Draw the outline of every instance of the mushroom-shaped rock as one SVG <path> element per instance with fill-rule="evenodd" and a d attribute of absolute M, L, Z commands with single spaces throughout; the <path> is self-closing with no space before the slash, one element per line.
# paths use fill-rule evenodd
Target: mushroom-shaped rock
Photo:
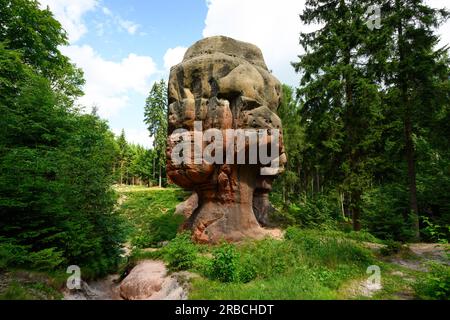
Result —
<path fill-rule="evenodd" d="M 254 45 L 221 36 L 204 39 L 194 44 L 186 53 L 182 62 L 171 69 L 168 89 L 169 99 L 169 115 L 167 159 L 167 172 L 170 180 L 180 186 L 197 194 L 198 198 L 198 206 L 183 227 L 192 231 L 194 240 L 206 243 L 216 243 L 223 240 L 238 241 L 248 238 L 262 238 L 268 234 L 260 225 L 266 225 L 271 208 L 268 197 L 274 177 L 283 171 L 286 160 L 283 143 L 281 121 L 276 112 L 280 104 L 281 94 L 281 84 L 268 70 L 261 51 Z M 261 152 L 264 148 L 270 151 L 270 161 L 261 161 Z M 252 157 L 256 151 L 256 161 Z"/>

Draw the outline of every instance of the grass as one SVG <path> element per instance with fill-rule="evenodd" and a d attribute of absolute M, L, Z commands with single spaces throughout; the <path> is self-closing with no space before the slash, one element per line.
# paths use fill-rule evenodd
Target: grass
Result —
<path fill-rule="evenodd" d="M 370 299 L 376 300 L 430 298 L 428 292 L 421 293 L 417 291 L 417 284 L 431 292 L 436 292 L 436 288 L 444 292 L 448 287 L 436 287 L 443 284 L 435 279 L 448 279 L 448 269 L 439 269 L 433 274 L 409 269 L 389 262 L 390 256 L 386 257 L 379 251 L 370 250 L 366 243 L 383 243 L 368 233 L 345 232 L 326 230 L 303 230 L 291 227 L 286 230 L 284 240 L 267 239 L 260 241 L 249 241 L 231 245 L 225 244 L 213 246 L 192 244 L 188 235 L 176 235 L 184 218 L 175 214 L 175 207 L 189 195 L 185 192 L 175 188 L 117 187 L 116 189 L 120 196 L 119 213 L 128 221 L 125 225 L 129 243 L 134 247 L 127 263 L 118 272 L 125 275 L 141 260 L 164 260 L 173 272 L 184 268 L 200 276 L 191 279 L 189 299 L 210 300 L 297 300 Z M 17 271 L 8 273 L 8 281 L 0 273 L 0 299 L 17 300 L 50 299 L 61 299 L 60 289 L 67 278 L 67 274 L 43 274 Z M 370 276 L 365 272 L 370 265 L 378 265 L 382 273 L 382 289 L 368 296 L 358 289 Z M 403 250 L 395 255 L 407 260 L 418 258 L 408 251 Z"/>
<path fill-rule="evenodd" d="M 180 226 L 183 221 L 183 217 L 174 214 L 176 206 L 187 197 L 187 193 L 179 189 L 173 188 L 168 189 L 137 187 L 128 187 L 117 187 L 117 190 L 125 201 L 120 208 L 120 212 L 125 218 L 127 222 L 126 227 L 129 241 L 132 246 L 140 248 L 155 247 L 160 246 L 163 242 L 171 240 L 175 237 Z"/>
<path fill-rule="evenodd" d="M 286 239 L 281 241 L 277 240 L 249 241 L 232 246 L 235 253 L 230 256 L 218 255 L 224 260 L 214 264 L 214 259 L 219 259 L 215 254 L 220 246 L 197 245 L 196 256 L 188 270 L 201 275 L 192 280 L 189 299 L 215 299 L 281 300 L 354 299 L 410 299 L 416 297 L 413 286 L 416 280 L 425 277 L 423 272 L 410 270 L 387 262 L 385 257 L 365 247 L 366 243 L 383 244 L 380 240 L 365 232 L 345 232 L 325 230 L 302 230 L 289 227 L 286 232 Z M 147 259 L 164 260 L 168 265 L 180 256 L 185 246 L 182 241 L 176 240 L 171 250 L 166 247 L 153 251 L 141 250 L 146 247 L 158 247 L 158 241 L 170 241 L 175 237 L 182 218 L 173 215 L 176 205 L 187 197 L 186 193 L 178 189 L 169 189 L 126 187 L 119 190 L 122 196 L 127 198 L 120 210 L 129 222 L 130 240 L 136 247 L 133 251 L 126 268 L 128 272 L 138 261 Z M 382 289 L 374 293 L 372 297 L 365 296 L 358 292 L 358 287 L 370 276 L 365 272 L 370 265 L 379 265 L 382 271 Z M 229 274 L 235 272 L 235 276 L 226 277 L 230 282 L 219 281 L 217 274 Z M 224 268 L 223 272 L 212 272 L 212 265 Z M 171 251 L 178 254 L 171 257 Z"/>
<path fill-rule="evenodd" d="M 373 263 L 373 257 L 370 251 L 352 241 L 342 238 L 328 237 L 317 231 L 303 231 L 291 228 L 288 232 L 288 239 L 281 241 L 267 239 L 262 241 L 254 242 L 249 242 L 236 246 L 239 258 L 238 265 L 243 265 L 246 269 L 251 268 L 255 275 L 254 279 L 247 283 L 224 283 L 209 279 L 207 275 L 194 280 L 193 289 L 190 294 L 190 299 L 231 299 L 235 300 L 248 299 L 253 300 L 264 299 L 275 300 L 286 299 L 290 300 L 317 299 L 338 299 L 340 286 L 351 279 L 359 278 L 364 275 L 367 267 Z M 203 259 L 201 264 L 208 264 L 208 259 Z M 201 266 L 197 266 L 196 270 L 202 270 Z"/>
<path fill-rule="evenodd" d="M 61 285 L 61 275 L 41 273 L 29 271 L 14 271 L 3 275 L 2 279 L 2 290 L 0 290 L 0 300 L 59 300 L 63 297 L 60 291 Z"/>

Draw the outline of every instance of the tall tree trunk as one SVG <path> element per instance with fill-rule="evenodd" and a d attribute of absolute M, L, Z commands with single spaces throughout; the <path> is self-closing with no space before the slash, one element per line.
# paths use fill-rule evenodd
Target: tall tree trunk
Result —
<path fill-rule="evenodd" d="M 420 235 L 419 214 L 417 196 L 416 171 L 415 157 L 415 153 L 413 139 L 412 135 L 413 135 L 411 118 L 408 110 L 405 116 L 405 139 L 406 155 L 408 167 L 408 182 L 410 197 L 410 210 L 412 214 L 414 233 L 414 240 L 419 241 L 420 239 Z"/>
<path fill-rule="evenodd" d="M 154 156 L 153 161 L 153 178 L 155 181 L 156 177 L 156 159 Z"/>
<path fill-rule="evenodd" d="M 316 169 L 316 179 L 317 193 L 320 193 L 321 189 L 320 188 L 320 181 L 319 170 L 317 166 Z"/>
<path fill-rule="evenodd" d="M 301 176 L 301 164 L 299 164 L 297 168 L 297 174 L 299 181 L 298 186 L 299 184 L 299 188 L 298 193 L 301 194 L 302 194 L 303 188 L 302 189 Z"/>
<path fill-rule="evenodd" d="M 403 24 L 401 16 L 401 4 L 399 0 L 396 0 L 396 5 L 397 15 L 400 16 L 397 27 L 398 34 L 399 66 L 400 68 L 398 81 L 401 92 L 401 101 L 404 114 L 405 151 L 406 159 L 408 167 L 408 183 L 410 208 L 410 212 L 412 215 L 413 222 L 414 240 L 419 242 L 420 238 L 419 213 L 418 207 L 417 194 L 415 154 L 413 139 L 413 129 L 411 115 L 411 109 L 408 94 L 408 88 L 407 77 L 404 72 L 405 64 L 405 57 L 403 35 Z"/>
<path fill-rule="evenodd" d="M 123 185 L 123 162 L 121 162 L 120 173 L 120 185 Z"/>
<path fill-rule="evenodd" d="M 161 189 L 162 185 L 162 167 L 160 163 L 159 168 L 159 186 Z"/>
<path fill-rule="evenodd" d="M 353 82 L 351 74 L 345 74 L 346 107 L 347 119 L 346 127 L 350 146 L 354 146 L 353 140 L 355 136 L 353 121 L 357 116 L 354 111 L 355 105 L 354 106 L 353 89 Z M 361 190 L 352 190 L 351 193 L 349 206 L 351 209 L 352 214 L 353 226 L 354 231 L 361 231 L 361 225 L 360 221 L 361 215 Z M 352 175 L 355 175 L 358 168 L 358 163 L 360 162 L 360 158 L 357 150 L 351 149 L 349 158 L 351 174 L 350 172 L 350 180 Z M 351 66 L 351 49 L 347 48 L 345 55 L 345 62 L 347 66 Z M 353 185 L 351 188 L 355 188 Z"/>
<path fill-rule="evenodd" d="M 344 198 L 345 196 L 343 192 L 341 192 L 339 193 L 340 201 L 341 211 L 343 219 L 345 220 L 345 213 L 344 204 L 345 198 Z"/>

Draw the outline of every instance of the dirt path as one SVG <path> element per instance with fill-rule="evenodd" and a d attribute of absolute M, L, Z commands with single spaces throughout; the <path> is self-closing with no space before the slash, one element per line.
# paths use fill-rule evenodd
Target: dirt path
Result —
<path fill-rule="evenodd" d="M 450 260 L 448 256 L 450 249 L 450 245 L 420 243 L 410 244 L 403 250 L 399 253 L 388 257 L 386 257 L 386 261 L 393 264 L 412 271 L 425 273 L 429 271 L 427 263 L 432 262 L 436 262 L 450 266 Z M 379 287 L 371 285 L 367 281 L 367 279 L 349 281 L 341 290 L 344 298 L 351 299 L 360 297 L 367 298 L 371 298 L 379 292 L 383 291 L 383 279 Z M 391 276 L 396 276 L 401 278 L 403 283 L 403 291 L 389 294 L 393 298 L 397 300 L 411 300 L 415 298 L 414 291 L 410 286 L 416 279 L 411 274 L 411 272 L 396 270 L 390 273 Z M 374 251 L 379 252 L 383 245 L 370 243 L 365 243 L 366 247 Z"/>
<path fill-rule="evenodd" d="M 449 245 L 420 243 L 415 244 L 409 244 L 408 248 L 410 251 L 410 255 L 396 255 L 389 258 L 389 262 L 393 263 L 398 265 L 412 270 L 417 271 L 428 272 L 427 263 L 432 262 L 437 262 L 443 264 L 450 265 L 450 261 L 448 257 Z"/>

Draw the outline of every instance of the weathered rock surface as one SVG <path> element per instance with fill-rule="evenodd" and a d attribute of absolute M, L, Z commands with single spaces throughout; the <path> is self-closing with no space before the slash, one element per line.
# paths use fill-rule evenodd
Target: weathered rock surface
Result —
<path fill-rule="evenodd" d="M 167 173 L 172 182 L 186 189 L 194 191 L 198 196 L 198 206 L 193 213 L 189 212 L 192 204 L 179 209 L 189 218 L 183 228 L 192 230 L 194 241 L 205 243 L 214 243 L 222 240 L 239 241 L 245 238 L 263 238 L 269 233 L 260 226 L 267 225 L 271 207 L 268 197 L 274 177 L 283 171 L 286 158 L 281 134 L 277 141 L 271 130 L 282 130 L 281 121 L 276 113 L 281 97 L 281 84 L 268 70 L 261 52 L 256 46 L 225 37 L 219 36 L 204 39 L 196 43 L 186 52 L 183 62 L 171 69 L 168 92 L 169 96 L 169 134 L 167 154 Z M 204 161 L 200 164 L 190 163 L 176 163 L 172 158 L 172 153 L 180 139 L 170 135 L 178 129 L 188 130 L 193 141 L 195 121 L 201 121 L 203 130 L 214 129 L 220 130 L 225 138 L 227 129 L 265 129 L 268 134 L 262 145 L 271 146 L 275 144 L 278 149 L 280 166 L 270 177 L 261 175 L 261 168 L 271 166 L 259 164 L 217 164 Z M 221 144 L 224 148 L 235 143 L 224 138 Z M 203 150 L 209 145 L 204 141 L 200 148 Z M 250 142 L 246 142 L 244 149 L 248 152 Z"/>
<path fill-rule="evenodd" d="M 194 192 L 187 200 L 181 203 L 176 207 L 175 214 L 181 215 L 188 219 L 194 212 L 198 207 L 198 197 L 197 193 Z"/>
<path fill-rule="evenodd" d="M 179 279 L 181 274 L 168 275 L 165 265 L 160 261 L 143 261 L 138 264 L 122 282 L 120 286 L 120 296 L 126 300 L 187 300 L 187 291 L 180 283 Z"/>
<path fill-rule="evenodd" d="M 63 292 L 64 296 L 64 300 L 122 300 L 119 293 L 119 275 L 111 275 L 105 278 L 95 281 L 88 283 L 81 281 L 81 290 L 69 290 L 67 289 Z"/>

